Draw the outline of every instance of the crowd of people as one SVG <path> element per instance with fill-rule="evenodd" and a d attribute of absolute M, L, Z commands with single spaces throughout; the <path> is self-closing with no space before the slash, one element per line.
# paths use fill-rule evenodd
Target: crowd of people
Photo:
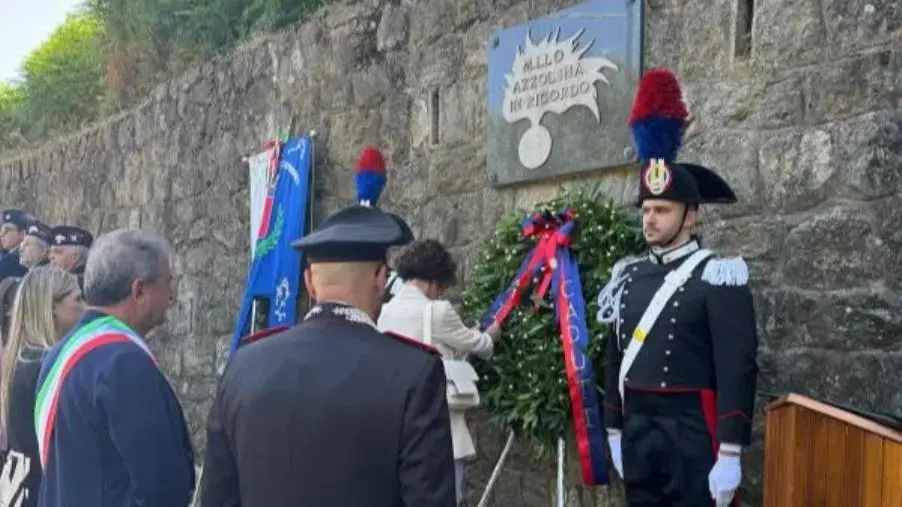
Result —
<path fill-rule="evenodd" d="M 497 322 L 486 329 L 466 327 L 443 293 L 455 284 L 457 268 L 446 248 L 435 240 L 416 239 L 404 219 L 379 209 L 369 197 L 332 215 L 291 246 L 304 253 L 304 284 L 314 304 L 297 325 L 248 337 L 229 360 L 217 387 L 206 425 L 206 447 L 198 491 L 194 453 L 181 405 L 144 338 L 163 322 L 173 297 L 173 252 L 167 240 L 140 230 L 119 229 L 96 238 L 72 227 L 45 228 L 21 209 L 4 211 L 0 240 L 7 251 L 0 260 L 0 318 L 5 349 L 0 396 L 8 450 L 0 483 L 0 507 L 185 507 L 193 504 L 205 507 L 456 507 L 464 501 L 465 461 L 476 454 L 465 413 L 478 404 L 465 384 L 474 381 L 465 357 L 472 354 L 490 360 L 502 331 Z M 719 258 L 693 233 L 701 204 L 736 202 L 734 190 L 710 168 L 674 161 L 689 116 L 674 74 L 658 68 L 645 73 L 630 117 L 641 164 L 638 199 L 647 253 L 616 262 L 608 284 L 598 294 L 598 319 L 613 330 L 606 338 L 603 390 L 604 422 L 612 467 L 623 480 L 629 507 L 735 504 L 743 450 L 749 443 L 757 377 L 757 335 L 747 266 L 741 258 Z M 400 248 L 393 275 L 388 266 L 389 250 Z M 29 249 L 33 244 L 50 246 L 46 257 Z"/>
<path fill-rule="evenodd" d="M 181 405 L 143 338 L 163 322 L 172 297 L 172 249 L 164 239 L 140 230 L 117 230 L 94 239 L 89 232 L 69 226 L 47 227 L 22 210 L 5 210 L 0 240 L 7 249 L 0 261 L 6 274 L 0 282 L 0 321 L 4 354 L 0 379 L 0 420 L 4 433 L 0 507 L 124 506 L 339 505 L 367 506 L 412 505 L 456 506 L 464 499 L 464 462 L 476 454 L 463 409 L 449 409 L 446 400 L 446 376 L 440 356 L 475 354 L 489 360 L 501 330 L 496 325 L 484 331 L 466 326 L 442 295 L 456 283 L 456 264 L 447 249 L 435 240 L 414 241 L 407 223 L 393 215 L 359 204 L 329 220 L 297 245 L 307 255 L 306 285 L 317 304 L 295 330 L 307 347 L 286 336 L 242 348 L 226 369 L 209 422 L 203 481 L 196 493 L 195 456 Z M 348 233 L 364 222 L 386 218 L 402 239 L 358 239 Z M 383 306 L 389 272 L 386 261 L 389 248 L 401 246 L 396 265 L 399 282 L 389 303 Z M 382 474 L 363 473 L 370 478 L 349 489 L 344 484 L 359 472 L 382 468 Z M 309 483 L 290 480 L 300 471 L 320 478 Z M 299 410 L 298 403 L 324 406 L 327 410 Z M 298 436 L 286 428 L 294 426 L 312 429 Z M 225 394 L 253 398 L 246 403 L 227 399 Z M 354 379 L 336 361 L 354 365 Z M 422 322 L 424 307 L 430 306 L 431 324 Z M 271 392 L 278 385 L 293 385 L 292 390 Z M 301 451 L 318 459 L 297 461 Z M 308 335 L 327 334 L 317 342 Z"/>

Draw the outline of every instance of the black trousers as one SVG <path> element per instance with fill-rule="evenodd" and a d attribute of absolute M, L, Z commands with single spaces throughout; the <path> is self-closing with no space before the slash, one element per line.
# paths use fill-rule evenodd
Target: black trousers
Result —
<path fill-rule="evenodd" d="M 623 469 L 628 507 L 709 507 L 715 505 L 709 490 L 708 476 L 715 462 L 715 452 L 713 430 L 714 418 L 710 413 L 711 427 L 706 416 L 706 407 L 710 406 L 713 395 L 707 401 L 700 392 L 653 392 L 628 390 L 625 395 L 622 441 Z"/>

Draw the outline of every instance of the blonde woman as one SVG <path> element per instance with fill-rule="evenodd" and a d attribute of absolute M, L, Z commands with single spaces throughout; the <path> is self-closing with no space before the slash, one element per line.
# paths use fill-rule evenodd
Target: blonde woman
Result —
<path fill-rule="evenodd" d="M 422 341 L 426 339 L 424 331 L 424 319 L 427 307 L 431 307 L 431 344 L 436 347 L 445 359 L 464 359 L 469 353 L 486 360 L 490 359 L 494 350 L 494 344 L 500 335 L 500 329 L 494 325 L 485 332 L 465 326 L 455 309 L 447 300 L 442 299 L 446 290 L 456 283 L 456 265 L 447 249 L 436 240 L 419 240 L 410 244 L 401 251 L 396 260 L 397 275 L 404 281 L 392 300 L 383 306 L 378 322 L 379 329 Z M 463 410 L 449 408 L 455 464 L 457 503 L 461 504 L 464 494 L 465 460 L 474 456 L 476 452 Z"/>
<path fill-rule="evenodd" d="M 0 493 L 0 505 L 13 505 L 27 507 L 36 506 L 41 474 L 41 468 L 34 425 L 35 392 L 44 352 L 61 338 L 76 324 L 83 308 L 77 276 L 62 271 L 47 269 L 30 270 L 22 279 L 13 305 L 10 327 L 0 380 L 0 415 L 6 429 L 9 450 L 2 477 L 11 477 L 14 482 Z"/>

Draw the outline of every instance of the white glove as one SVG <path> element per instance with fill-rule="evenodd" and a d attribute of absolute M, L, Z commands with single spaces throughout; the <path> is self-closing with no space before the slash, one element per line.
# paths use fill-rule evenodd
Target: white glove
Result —
<path fill-rule="evenodd" d="M 741 449 L 738 445 L 722 444 L 720 448 L 721 452 L 718 454 L 718 458 L 709 475 L 709 486 L 712 497 L 716 504 L 716 507 L 728 507 L 734 498 L 735 492 L 741 481 L 741 462 L 739 454 Z"/>
<path fill-rule="evenodd" d="M 621 431 L 616 429 L 607 429 L 608 437 L 608 441 L 614 466 L 621 479 L 623 479 L 623 465 L 622 458 L 621 435 Z"/>

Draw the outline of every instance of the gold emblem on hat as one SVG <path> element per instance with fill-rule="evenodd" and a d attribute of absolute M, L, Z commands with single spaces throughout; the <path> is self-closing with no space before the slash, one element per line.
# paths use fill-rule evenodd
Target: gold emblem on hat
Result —
<path fill-rule="evenodd" d="M 654 195 L 659 195 L 666 191 L 672 181 L 672 174 L 666 163 L 663 159 L 651 159 L 648 166 L 645 170 L 643 178 L 643 184 L 650 193 Z"/>

